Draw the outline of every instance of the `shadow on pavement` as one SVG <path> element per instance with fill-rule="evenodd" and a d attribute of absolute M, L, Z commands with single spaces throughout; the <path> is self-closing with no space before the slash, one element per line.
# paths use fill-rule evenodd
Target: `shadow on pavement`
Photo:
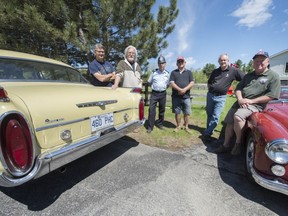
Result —
<path fill-rule="evenodd" d="M 225 153 L 217 154 L 217 165 L 221 179 L 223 180 L 223 182 L 232 187 L 236 192 L 242 196 L 267 208 L 279 215 L 287 215 L 288 208 L 287 204 L 288 200 L 288 196 L 264 188 L 253 182 L 251 182 L 246 178 L 245 167 L 245 155 L 242 151 L 242 154 L 237 156 L 231 155 L 230 152 Z M 219 145 L 224 142 L 223 140 L 215 139 L 216 140 L 208 141 L 202 140 L 204 145 L 206 146 L 206 151 L 214 154 L 214 152 Z"/>
<path fill-rule="evenodd" d="M 58 170 L 54 171 L 35 180 L 19 186 L 11 188 L 6 188 L 0 187 L 0 190 L 8 196 L 26 205 L 28 209 L 34 211 L 38 211 L 42 210 L 46 208 L 57 200 L 61 195 L 63 193 L 71 188 L 81 181 L 88 177 L 102 168 L 120 156 L 131 148 L 136 147 L 139 143 L 129 137 L 125 136 L 124 137 L 93 152 L 66 165 L 66 171 L 63 173 Z"/>

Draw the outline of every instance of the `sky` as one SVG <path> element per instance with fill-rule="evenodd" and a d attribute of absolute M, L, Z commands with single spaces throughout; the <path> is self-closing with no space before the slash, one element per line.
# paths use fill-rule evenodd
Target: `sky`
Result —
<path fill-rule="evenodd" d="M 201 69 L 208 63 L 214 64 L 218 67 L 218 58 L 220 54 L 227 53 L 230 59 L 230 63 L 233 63 L 239 59 L 246 65 L 260 49 L 268 52 L 270 56 L 278 53 L 284 50 L 288 49 L 288 0 L 178 0 L 177 5 L 179 12 L 178 16 L 174 22 L 175 26 L 174 32 L 169 35 L 166 39 L 169 44 L 161 53 L 165 58 L 167 63 L 165 68 L 169 71 L 176 69 L 176 60 L 179 55 L 184 56 L 187 69 Z M 169 6 L 169 0 L 157 0 L 153 10 L 158 10 L 159 5 Z M 150 67 L 157 67 L 157 59 L 149 59 Z"/>

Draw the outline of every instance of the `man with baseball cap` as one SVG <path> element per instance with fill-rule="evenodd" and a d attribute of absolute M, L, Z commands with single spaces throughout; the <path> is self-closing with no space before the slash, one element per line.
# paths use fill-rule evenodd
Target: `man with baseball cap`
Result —
<path fill-rule="evenodd" d="M 170 82 L 172 89 L 172 112 L 175 113 L 176 127 L 173 132 L 178 132 L 181 128 L 181 112 L 183 113 L 184 117 L 184 128 L 183 128 L 186 132 L 190 133 L 189 126 L 188 128 L 190 113 L 191 115 L 191 107 L 190 90 L 192 87 L 194 83 L 194 79 L 191 71 L 185 68 L 186 62 L 183 56 L 179 56 L 177 59 L 176 63 L 177 65 L 177 69 L 173 70 L 171 73 L 170 78 Z"/>
<path fill-rule="evenodd" d="M 261 50 L 253 56 L 253 65 L 254 71 L 245 75 L 241 81 L 240 81 L 235 90 L 235 93 L 237 100 L 233 105 L 227 114 L 224 121 L 227 124 L 225 130 L 225 136 L 224 143 L 215 151 L 218 153 L 230 151 L 229 143 L 235 131 L 236 137 L 236 141 L 234 146 L 231 152 L 232 155 L 239 155 L 241 152 L 242 130 L 245 125 L 247 119 L 252 113 L 257 112 L 261 112 L 266 106 L 268 102 L 279 97 L 280 93 L 280 79 L 278 74 L 270 69 L 269 68 L 269 56 L 267 52 Z"/>
<path fill-rule="evenodd" d="M 158 69 L 155 70 L 150 74 L 147 85 L 151 85 L 152 90 L 150 98 L 149 107 L 148 122 L 147 133 L 151 133 L 154 127 L 156 114 L 156 110 L 157 102 L 159 105 L 158 116 L 158 120 L 156 121 L 156 125 L 160 130 L 164 129 L 163 125 L 166 103 L 166 90 L 169 86 L 169 82 L 170 74 L 167 70 L 165 70 L 166 65 L 166 61 L 164 57 L 161 55 L 158 59 Z"/>

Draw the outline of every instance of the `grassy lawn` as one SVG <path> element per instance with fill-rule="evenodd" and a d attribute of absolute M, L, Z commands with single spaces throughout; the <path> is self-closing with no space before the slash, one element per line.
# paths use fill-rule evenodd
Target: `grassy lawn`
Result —
<path fill-rule="evenodd" d="M 177 133 L 173 132 L 173 131 L 176 126 L 175 118 L 171 108 L 171 89 L 168 90 L 164 126 L 166 130 L 159 130 L 156 126 L 151 134 L 147 134 L 146 131 L 147 124 L 143 127 L 141 127 L 138 133 L 130 133 L 129 136 L 130 137 L 141 143 L 153 146 L 175 150 L 186 147 L 196 144 L 203 143 L 199 137 L 206 126 L 206 109 L 205 111 L 206 103 L 206 90 L 191 90 L 192 97 L 192 113 L 190 117 L 190 122 L 189 127 L 192 133 L 190 135 L 183 130 Z M 213 137 L 218 138 L 222 127 L 221 123 L 226 115 L 229 109 L 236 99 L 231 96 L 227 96 L 225 107 L 220 119 L 219 123 L 214 132 Z M 148 117 L 148 112 L 149 106 L 145 106 L 145 114 L 146 120 Z M 155 116 L 158 117 L 158 112 Z"/>

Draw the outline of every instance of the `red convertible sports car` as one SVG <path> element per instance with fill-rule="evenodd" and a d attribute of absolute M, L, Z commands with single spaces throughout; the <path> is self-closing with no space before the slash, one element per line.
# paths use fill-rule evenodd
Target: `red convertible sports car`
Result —
<path fill-rule="evenodd" d="M 279 192 L 288 195 L 288 114 L 288 99 L 281 98 L 281 95 L 279 100 L 274 100 L 269 103 L 263 112 L 255 113 L 251 116 L 247 122 L 247 127 L 244 132 L 246 139 L 245 138 L 246 146 L 246 170 L 249 179 L 270 190 Z M 281 87 L 281 91 L 288 88 Z"/>

